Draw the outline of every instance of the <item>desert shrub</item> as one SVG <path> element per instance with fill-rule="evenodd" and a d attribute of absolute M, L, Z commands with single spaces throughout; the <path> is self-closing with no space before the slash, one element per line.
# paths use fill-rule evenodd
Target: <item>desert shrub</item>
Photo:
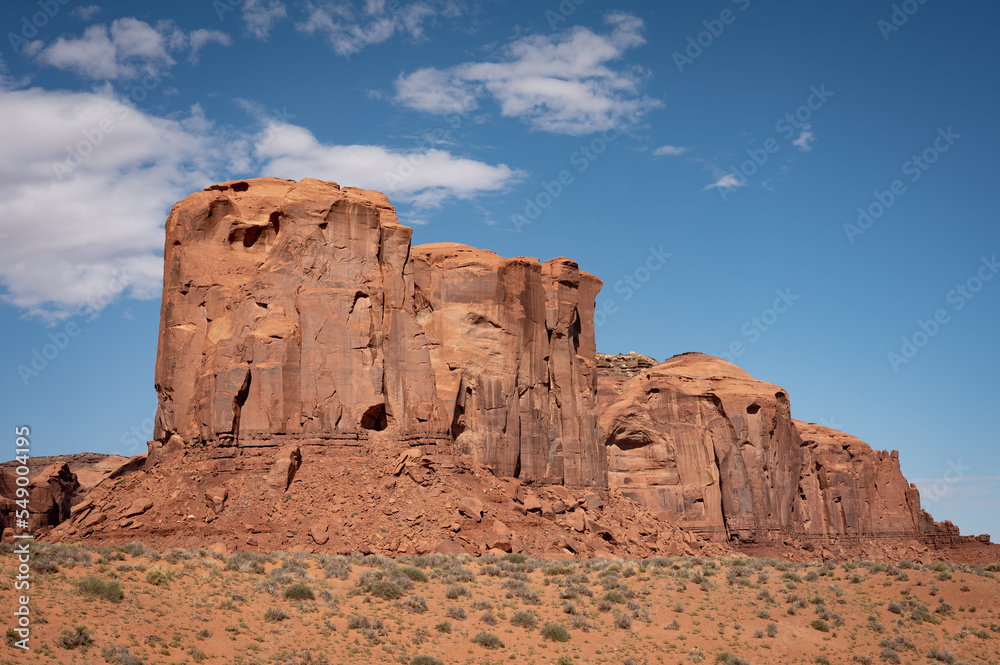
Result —
<path fill-rule="evenodd" d="M 284 594 L 284 598 L 291 600 L 314 600 L 315 596 L 312 590 L 307 585 L 300 583 L 296 583 L 286 587 Z"/>
<path fill-rule="evenodd" d="M 485 631 L 481 631 L 472 638 L 472 642 L 487 649 L 495 649 L 504 648 L 504 644 L 499 637 L 494 634 Z"/>
<path fill-rule="evenodd" d="M 572 572 L 572 568 L 564 564 L 554 564 L 543 569 L 543 574 L 547 576 L 565 575 Z"/>
<path fill-rule="evenodd" d="M 825 621 L 821 619 L 815 619 L 810 624 L 815 630 L 826 633 L 826 632 L 830 632 L 830 625 Z"/>
<path fill-rule="evenodd" d="M 352 567 L 350 563 L 346 558 L 338 556 L 334 557 L 324 556 L 320 558 L 319 562 L 323 569 L 326 578 L 336 578 L 342 580 L 348 580 Z"/>
<path fill-rule="evenodd" d="M 548 622 L 541 628 L 541 634 L 544 639 L 556 642 L 568 642 L 570 639 L 570 635 L 567 629 L 560 624 L 552 622 Z"/>
<path fill-rule="evenodd" d="M 555 665 L 574 665 L 574 661 L 569 656 L 565 655 L 561 655 L 555 660 Z"/>
<path fill-rule="evenodd" d="M 157 586 L 163 586 L 167 584 L 172 575 L 165 570 L 158 566 L 156 566 L 147 571 L 146 576 L 146 581 L 150 584 Z"/>
<path fill-rule="evenodd" d="M 279 622 L 288 618 L 288 615 L 280 608 L 276 607 L 272 607 L 265 610 L 264 617 L 265 622 Z"/>
<path fill-rule="evenodd" d="M 714 662 L 724 665 L 750 665 L 746 660 L 735 655 L 728 651 L 724 651 L 717 654 Z"/>
<path fill-rule="evenodd" d="M 891 665 L 899 665 L 902 661 L 898 651 L 891 647 L 883 647 L 880 653 L 880 656 L 883 661 Z"/>
<path fill-rule="evenodd" d="M 776 636 L 778 632 L 778 624 L 771 622 L 766 626 L 767 635 L 772 638 Z"/>
<path fill-rule="evenodd" d="M 86 625 L 81 624 L 72 629 L 64 628 L 60 631 L 60 635 L 56 640 L 56 644 L 62 648 L 67 649 L 73 649 L 80 646 L 89 646 L 94 644 Z"/>
<path fill-rule="evenodd" d="M 453 619 L 460 620 L 466 620 L 467 616 L 466 612 L 464 608 L 460 606 L 453 606 L 447 608 L 446 612 L 446 616 Z"/>
<path fill-rule="evenodd" d="M 129 649 L 122 645 L 111 645 L 113 646 L 103 648 L 101 652 L 102 657 L 111 665 L 143 665 L 143 661 L 131 653 Z"/>
<path fill-rule="evenodd" d="M 410 662 L 410 665 L 444 665 L 443 661 L 439 659 L 426 655 L 419 655 L 413 657 Z"/>
<path fill-rule="evenodd" d="M 943 616 L 954 616 L 955 613 L 952 606 L 946 602 L 942 599 L 939 603 L 938 607 L 935 608 L 934 612 Z"/>
<path fill-rule="evenodd" d="M 818 573 L 815 571 L 809 571 L 804 578 L 806 582 L 816 582 L 819 577 Z"/>
<path fill-rule="evenodd" d="M 456 599 L 460 597 L 465 596 L 469 594 L 468 588 L 463 585 L 455 585 L 447 588 L 445 592 L 446 598 L 452 599 Z"/>
<path fill-rule="evenodd" d="M 421 614 L 427 612 L 428 608 L 426 599 L 420 595 L 414 595 L 400 601 L 396 605 L 401 608 L 413 613 Z"/>
<path fill-rule="evenodd" d="M 803 581 L 800 575 L 792 571 L 787 571 L 782 574 L 782 579 L 795 583 L 800 583 Z"/>
<path fill-rule="evenodd" d="M 537 626 L 538 620 L 536 616 L 531 611 L 525 610 L 517 610 L 510 619 L 512 625 L 529 629 L 533 629 Z"/>
<path fill-rule="evenodd" d="M 226 569 L 245 573 L 264 574 L 265 572 L 264 563 L 270 560 L 268 556 L 261 554 L 249 552 L 238 552 L 226 559 Z"/>
<path fill-rule="evenodd" d="M 629 614 L 622 613 L 615 615 L 614 623 L 615 627 L 620 629 L 627 630 L 631 628 L 632 617 Z"/>
<path fill-rule="evenodd" d="M 885 628 L 875 615 L 869 616 L 867 626 L 870 631 L 877 633 L 883 633 L 885 630 Z"/>
<path fill-rule="evenodd" d="M 870 657 L 858 654 L 854 654 L 852 657 L 852 661 L 861 665 L 872 665 L 872 660 Z"/>
<path fill-rule="evenodd" d="M 753 634 L 754 638 L 761 639 L 765 636 L 765 631 L 762 629 L 756 629 Z"/>
<path fill-rule="evenodd" d="M 111 602 L 119 602 L 124 598 L 124 594 L 118 581 L 109 581 L 103 580 L 93 575 L 88 575 L 78 581 L 77 586 L 79 592 L 85 595 L 110 601 Z"/>
<path fill-rule="evenodd" d="M 887 608 L 889 612 L 900 615 L 904 612 L 904 607 L 901 603 L 893 601 L 888 604 Z"/>
<path fill-rule="evenodd" d="M 898 636 L 893 639 L 880 640 L 879 646 L 884 647 L 888 647 L 898 650 L 896 651 L 911 650 L 916 651 L 916 645 L 908 639 L 902 636 Z"/>
<path fill-rule="evenodd" d="M 419 568 L 414 566 L 403 566 L 397 569 L 398 572 L 414 582 L 427 582 L 428 578 L 425 572 Z"/>
<path fill-rule="evenodd" d="M 497 619 L 491 610 L 485 610 L 480 616 L 480 621 L 488 625 L 493 626 L 497 625 Z"/>
<path fill-rule="evenodd" d="M 936 647 L 930 649 L 927 655 L 928 659 L 948 664 L 954 664 L 956 659 L 952 653 L 942 650 Z"/>
<path fill-rule="evenodd" d="M 763 619 L 769 619 L 771 615 L 770 616 L 770 611 L 765 608 L 761 608 L 757 613 L 757 617 Z"/>
<path fill-rule="evenodd" d="M 603 599 L 611 603 L 619 604 L 623 604 L 626 602 L 626 598 L 622 592 L 618 590 L 609 590 L 604 595 Z"/>
<path fill-rule="evenodd" d="M 452 631 L 452 627 L 450 622 L 446 621 L 442 621 L 435 625 L 435 629 L 439 632 L 443 634 L 450 634 Z"/>
<path fill-rule="evenodd" d="M 389 580 L 376 580 L 369 583 L 363 587 L 366 592 L 374 597 L 386 600 L 393 600 L 401 598 L 406 593 L 403 589 L 397 582 Z"/>

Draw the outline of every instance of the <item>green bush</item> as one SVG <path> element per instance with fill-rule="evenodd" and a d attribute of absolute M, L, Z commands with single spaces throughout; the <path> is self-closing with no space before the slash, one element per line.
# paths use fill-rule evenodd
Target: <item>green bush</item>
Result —
<path fill-rule="evenodd" d="M 619 604 L 624 604 L 626 601 L 624 594 L 620 591 L 616 589 L 607 592 L 604 596 L 604 600 L 612 603 Z"/>
<path fill-rule="evenodd" d="M 569 656 L 565 655 L 561 655 L 555 660 L 555 665 L 574 665 L 574 661 Z"/>
<path fill-rule="evenodd" d="M 410 662 L 410 665 L 444 665 L 443 661 L 439 659 L 426 655 L 419 655 L 413 657 Z"/>
<path fill-rule="evenodd" d="M 153 585 L 160 586 L 164 586 L 172 576 L 167 571 L 160 567 L 156 566 L 147 572 L 146 577 L 147 582 Z"/>
<path fill-rule="evenodd" d="M 314 600 L 315 598 L 314 592 L 306 585 L 301 583 L 296 583 L 287 587 L 284 593 L 284 598 L 291 600 Z"/>
<path fill-rule="evenodd" d="M 825 621 L 821 619 L 815 619 L 810 624 L 815 630 L 826 633 L 826 632 L 830 632 L 830 625 Z"/>
<path fill-rule="evenodd" d="M 414 566 L 404 566 L 398 569 L 398 572 L 415 582 L 428 582 L 428 577 L 421 569 Z"/>
<path fill-rule="evenodd" d="M 724 665 L 749 665 L 748 661 L 733 654 L 727 651 L 725 651 L 716 655 L 715 662 Z"/>
<path fill-rule="evenodd" d="M 490 649 L 495 649 L 504 648 L 504 644 L 499 637 L 491 633 L 485 631 L 481 631 L 472 638 L 472 642 L 485 648 Z"/>
<path fill-rule="evenodd" d="M 372 596 L 386 600 L 394 600 L 400 598 L 405 595 L 405 591 L 396 582 L 387 580 L 378 580 L 367 585 L 366 591 Z"/>
<path fill-rule="evenodd" d="M 443 621 L 436 624 L 435 629 L 439 632 L 443 634 L 450 634 L 452 631 L 452 627 L 450 622 L 446 621 Z"/>
<path fill-rule="evenodd" d="M 124 594 L 118 581 L 105 581 L 93 575 L 89 575 L 78 581 L 77 586 L 80 593 L 112 602 L 119 602 L 124 598 Z"/>
<path fill-rule="evenodd" d="M 552 622 L 548 622 L 541 628 L 541 634 L 544 639 L 556 642 L 568 642 L 570 639 L 570 635 L 567 629 L 560 624 Z"/>

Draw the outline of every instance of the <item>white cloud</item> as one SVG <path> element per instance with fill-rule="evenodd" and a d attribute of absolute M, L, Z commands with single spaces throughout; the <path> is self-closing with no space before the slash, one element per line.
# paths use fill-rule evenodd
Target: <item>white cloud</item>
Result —
<path fill-rule="evenodd" d="M 810 151 L 812 148 L 810 144 L 816 140 L 815 134 L 809 129 L 811 129 L 810 125 L 806 124 L 802 126 L 802 130 L 800 134 L 792 143 L 802 151 Z"/>
<path fill-rule="evenodd" d="M 468 198 L 485 192 L 498 191 L 522 177 L 523 173 L 504 164 L 492 165 L 476 160 L 454 156 L 449 152 L 437 149 L 404 151 L 373 145 L 332 145 L 320 143 L 311 132 L 303 127 L 272 121 L 256 145 L 256 156 L 263 161 L 260 174 L 299 180 L 306 177 L 339 181 L 349 178 L 350 185 L 382 191 L 394 202 L 412 203 L 421 206 L 436 206 L 449 197 Z"/>
<path fill-rule="evenodd" d="M 232 42 L 225 33 L 209 30 L 195 30 L 188 36 L 169 21 L 159 23 L 155 26 L 132 17 L 115 19 L 109 27 L 101 24 L 88 26 L 81 37 L 60 37 L 43 49 L 41 42 L 34 42 L 26 48 L 29 53 L 36 53 L 40 62 L 90 78 L 101 80 L 122 80 L 133 79 L 146 74 L 156 74 L 177 64 L 170 53 L 188 49 L 193 60 L 199 49 L 211 42 L 228 45 Z"/>
<path fill-rule="evenodd" d="M 652 154 L 655 156 L 677 156 L 682 155 L 690 151 L 692 147 L 684 147 L 669 145 L 665 145 L 655 149 Z"/>
<path fill-rule="evenodd" d="M 71 15 L 76 18 L 83 21 L 89 21 L 102 11 L 101 7 L 97 5 L 89 5 L 87 6 L 80 6 L 76 7 L 71 11 Z"/>
<path fill-rule="evenodd" d="M 218 181 L 258 174 L 292 178 L 317 177 L 386 192 L 394 202 L 433 206 L 450 197 L 467 198 L 501 189 L 524 175 L 504 164 L 492 165 L 439 150 L 395 150 L 381 146 L 321 144 L 307 129 L 290 124 L 287 110 L 249 108 L 266 130 L 255 135 L 216 128 L 196 106 L 183 118 L 164 119 L 130 106 L 112 93 L 109 83 L 97 92 L 75 92 L 17 88 L 3 78 L 0 64 L 0 166 L 0 300 L 41 317 L 56 318 L 102 308 L 114 297 L 156 298 L 161 294 L 163 223 L 172 205 L 190 193 Z"/>
<path fill-rule="evenodd" d="M 2 300 L 36 315 L 58 317 L 107 305 L 107 296 L 122 292 L 131 297 L 148 298 L 159 295 L 162 270 L 163 221 L 174 201 L 211 183 L 226 169 L 227 143 L 212 135 L 211 126 L 196 107 L 182 120 L 161 119 L 128 106 L 108 92 L 74 92 L 11 88 L 0 82 L 0 145 L 0 233 L 8 236 L 0 246 L 0 281 L 6 289 Z"/>
<path fill-rule="evenodd" d="M 453 18 L 461 14 L 461 7 L 452 0 L 426 0 L 401 3 L 397 1 L 388 3 L 384 0 L 364 0 L 362 7 L 357 7 L 355 2 L 333 1 L 307 3 L 307 18 L 296 25 L 297 29 L 310 35 L 320 34 L 326 36 L 337 55 L 349 57 L 368 46 L 385 42 L 398 33 L 418 39 L 424 36 L 424 25 L 438 16 Z"/>
<path fill-rule="evenodd" d="M 701 191 L 704 191 L 715 188 L 731 189 L 741 187 L 747 184 L 746 180 L 742 180 L 732 173 L 728 173 L 719 177 L 717 181 L 704 187 Z"/>
<path fill-rule="evenodd" d="M 196 62 L 199 50 L 204 46 L 211 43 L 216 43 L 223 46 L 230 46 L 232 41 L 229 35 L 219 31 L 203 29 L 196 29 L 190 33 L 189 37 L 190 49 L 190 59 Z"/>
<path fill-rule="evenodd" d="M 556 133 L 580 135 L 636 122 L 651 109 L 661 106 L 661 102 L 638 92 L 645 73 L 637 67 L 611 68 L 611 63 L 622 58 L 626 51 L 644 43 L 641 18 L 614 11 L 604 19 L 612 28 L 611 33 L 600 35 L 583 26 L 552 35 L 536 35 L 519 38 L 503 48 L 497 61 L 464 63 L 447 69 L 422 69 L 408 75 L 401 75 L 396 82 L 396 99 L 408 107 L 431 113 L 453 113 L 478 95 L 489 95 L 499 104 L 503 116 L 520 118 L 536 129 Z"/>
<path fill-rule="evenodd" d="M 251 35 L 259 39 L 266 40 L 269 36 L 272 28 L 287 16 L 287 10 L 285 4 L 279 0 L 245 0 L 242 9 L 242 15 L 248 31 Z"/>

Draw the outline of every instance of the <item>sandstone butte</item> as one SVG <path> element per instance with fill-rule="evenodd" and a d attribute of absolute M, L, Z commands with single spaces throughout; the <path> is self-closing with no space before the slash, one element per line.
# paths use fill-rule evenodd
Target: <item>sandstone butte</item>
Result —
<path fill-rule="evenodd" d="M 901 475 L 897 452 L 876 451 L 851 435 L 792 419 L 788 393 L 719 358 L 688 352 L 659 363 L 643 355 L 597 355 L 592 315 L 602 282 L 569 259 L 503 258 L 492 252 L 452 243 L 411 246 L 411 234 L 383 194 L 322 181 L 265 178 L 216 184 L 177 203 L 166 221 L 164 283 L 155 383 L 159 404 L 149 452 L 102 473 L 78 468 L 96 487 L 81 493 L 78 478 L 65 463 L 55 463 L 34 477 L 32 524 L 52 540 L 95 539 L 212 543 L 220 551 L 254 547 L 389 553 L 519 551 L 556 556 L 676 553 L 774 547 L 787 555 L 932 557 L 947 549 L 996 559 L 989 537 L 963 537 L 950 522 L 936 523 L 920 506 L 918 490 Z M 13 522 L 9 498 L 0 509 L 6 527 Z M 0 486 L 9 497 L 10 471 L 5 469 Z"/>

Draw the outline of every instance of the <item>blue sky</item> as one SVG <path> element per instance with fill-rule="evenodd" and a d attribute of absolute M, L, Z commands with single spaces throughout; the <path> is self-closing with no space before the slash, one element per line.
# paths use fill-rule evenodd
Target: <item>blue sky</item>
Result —
<path fill-rule="evenodd" d="M 1000 534 L 1000 467 L 996 427 L 1000 280 L 993 280 L 1000 240 L 995 214 L 998 87 L 986 75 L 1000 65 L 994 31 L 1000 12 L 996 4 L 927 2 L 766 3 L 754 0 L 683 3 L 459 1 L 207 0 L 148 3 L 6 2 L 0 65 L 0 275 L 4 422 L 33 426 L 35 455 L 88 451 L 140 453 L 151 431 L 164 219 L 174 201 L 213 182 L 251 176 L 314 177 L 385 191 L 414 230 L 414 242 L 457 241 L 511 255 L 568 256 L 606 282 L 599 300 L 598 348 L 605 352 L 639 351 L 660 359 L 691 350 L 728 356 L 755 376 L 789 389 L 794 416 L 849 431 L 879 449 L 899 449 L 904 474 L 921 488 L 926 509 L 969 532 Z"/>

